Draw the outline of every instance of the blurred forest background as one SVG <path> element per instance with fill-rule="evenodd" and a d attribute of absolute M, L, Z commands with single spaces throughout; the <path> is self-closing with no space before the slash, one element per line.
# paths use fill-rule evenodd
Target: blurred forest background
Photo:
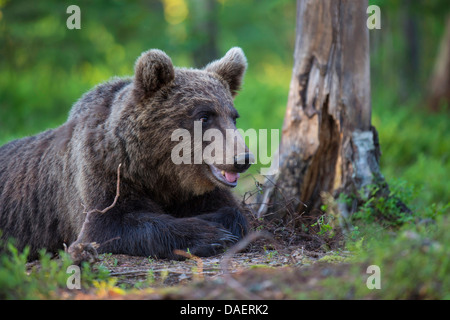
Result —
<path fill-rule="evenodd" d="M 285 111 L 293 63 L 296 3 L 292 0 L 194 0 L 78 1 L 47 0 L 43 1 L 0 0 L 0 145 L 12 140 L 61 125 L 65 120 L 72 105 L 84 92 L 114 76 L 132 75 L 135 60 L 142 52 L 151 48 L 159 48 L 168 53 L 176 66 L 200 67 L 222 56 L 232 46 L 241 46 L 248 57 L 249 67 L 242 91 L 234 101 L 241 115 L 237 126 L 244 129 L 281 129 Z M 411 205 L 419 209 L 435 205 L 442 206 L 450 201 L 450 111 L 447 100 L 433 106 L 427 102 L 436 62 L 450 12 L 448 0 L 371 0 L 369 4 L 375 4 L 381 7 L 381 30 L 370 30 L 372 98 L 372 121 L 379 133 L 382 153 L 381 170 L 390 184 L 399 185 L 410 191 Z M 66 26 L 67 6 L 77 4 L 81 10 L 81 30 L 69 30 Z"/>

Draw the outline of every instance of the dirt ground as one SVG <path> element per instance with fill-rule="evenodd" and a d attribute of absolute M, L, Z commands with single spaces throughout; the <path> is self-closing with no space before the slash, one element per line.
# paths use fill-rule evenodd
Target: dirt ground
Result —
<path fill-rule="evenodd" d="M 302 233 L 288 228 L 265 223 L 263 227 L 264 231 L 254 231 L 239 243 L 222 254 L 206 258 L 190 257 L 180 261 L 153 259 L 145 257 L 106 254 L 100 256 L 100 260 L 93 267 L 103 266 L 109 270 L 111 277 L 116 278 L 115 286 L 75 294 L 71 293 L 66 298 L 73 299 L 293 299 L 300 286 L 303 290 L 309 286 L 315 286 L 318 280 L 331 275 L 339 275 L 346 267 L 343 261 L 350 256 L 350 252 L 331 250 L 329 245 L 320 237 Z"/>
<path fill-rule="evenodd" d="M 342 271 L 328 263 L 320 262 L 325 257 L 334 256 L 332 251 L 325 254 L 294 248 L 287 248 L 281 253 L 272 249 L 264 253 L 253 252 L 237 253 L 231 256 L 223 255 L 196 260 L 190 259 L 183 261 L 153 260 L 141 257 L 135 257 L 123 255 L 112 255 L 101 257 L 99 264 L 106 266 L 113 276 L 118 278 L 116 285 L 132 289 L 123 291 L 110 288 L 88 292 L 81 292 L 69 298 L 74 299 L 280 299 L 293 298 L 289 292 L 296 292 L 301 286 L 302 292 L 306 286 L 314 286 L 317 281 L 325 276 L 338 275 Z"/>
<path fill-rule="evenodd" d="M 121 255 L 115 255 L 101 256 L 100 264 L 107 267 L 113 277 L 118 277 L 118 283 L 126 284 L 133 287 L 137 282 L 146 282 L 156 287 L 172 286 L 176 285 L 189 283 L 193 280 L 214 280 L 219 278 L 226 274 L 239 274 L 247 270 L 261 268 L 271 268 L 306 265 L 310 265 L 326 255 L 325 254 L 292 247 L 284 249 L 281 253 L 277 250 L 268 250 L 265 252 L 249 252 L 237 253 L 230 255 L 225 253 L 221 255 L 205 258 L 201 258 L 187 259 L 183 261 L 165 260 L 159 260 L 140 257 Z"/>

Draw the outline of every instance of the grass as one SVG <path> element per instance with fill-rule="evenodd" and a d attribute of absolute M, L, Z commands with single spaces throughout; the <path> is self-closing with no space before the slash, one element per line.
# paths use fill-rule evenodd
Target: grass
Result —
<path fill-rule="evenodd" d="M 69 267 L 73 264 L 69 256 L 64 252 L 59 252 L 59 259 L 53 259 L 51 255 L 42 250 L 40 255 L 39 262 L 33 266 L 27 265 L 27 256 L 29 252 L 27 248 L 22 252 L 18 252 L 14 245 L 8 242 L 7 246 L 8 250 L 0 255 L 0 299 L 55 299 L 59 297 L 59 293 L 67 288 L 67 282 L 71 274 Z M 87 264 L 83 264 L 81 268 L 81 284 L 83 288 L 91 288 L 99 283 L 104 282 L 112 283 L 108 270 L 102 267 L 94 268 Z"/>
<path fill-rule="evenodd" d="M 361 274 L 360 266 L 378 265 L 381 271 L 381 282 L 382 290 L 368 290 L 360 286 L 355 286 L 356 291 L 355 298 L 406 299 L 450 299 L 450 249 L 450 238 L 447 231 L 450 226 L 449 216 L 440 216 L 430 224 L 406 224 L 396 233 L 382 231 L 378 228 L 373 228 L 365 234 L 364 245 L 359 247 L 356 251 L 359 263 L 354 265 L 352 272 L 356 275 Z M 345 293 L 334 289 L 336 298 L 342 298 Z M 337 288 L 330 284 L 330 289 Z M 339 283 L 341 279 L 333 279 Z"/>

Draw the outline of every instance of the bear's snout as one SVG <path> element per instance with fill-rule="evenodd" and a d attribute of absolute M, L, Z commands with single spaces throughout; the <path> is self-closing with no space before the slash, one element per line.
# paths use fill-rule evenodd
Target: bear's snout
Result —
<path fill-rule="evenodd" d="M 244 152 L 246 153 L 241 153 L 238 155 L 234 157 L 234 168 L 240 173 L 245 172 L 255 161 L 254 155 L 250 152 Z"/>

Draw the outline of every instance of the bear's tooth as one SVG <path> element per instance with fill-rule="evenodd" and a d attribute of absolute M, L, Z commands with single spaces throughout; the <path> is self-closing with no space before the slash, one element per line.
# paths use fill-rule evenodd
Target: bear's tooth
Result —
<path fill-rule="evenodd" d="M 222 170 L 221 173 L 224 177 L 225 175 L 225 170 Z"/>

